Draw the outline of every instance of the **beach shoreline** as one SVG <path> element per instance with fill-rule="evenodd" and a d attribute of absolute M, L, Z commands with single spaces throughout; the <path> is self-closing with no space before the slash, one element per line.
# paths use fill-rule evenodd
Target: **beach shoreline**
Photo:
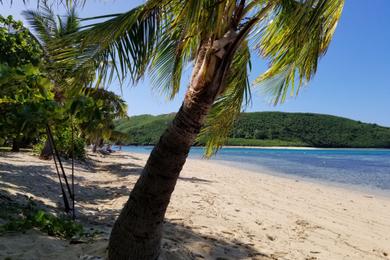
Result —
<path fill-rule="evenodd" d="M 244 170 L 248 174 L 263 174 L 291 180 L 298 181 L 306 182 L 309 184 L 319 185 L 332 188 L 342 189 L 347 191 L 356 192 L 362 194 L 370 194 L 381 197 L 386 198 L 390 198 L 390 190 L 381 189 L 377 187 L 366 185 L 353 184 L 347 183 L 343 183 L 316 178 L 290 174 L 287 173 L 277 172 L 273 170 L 264 168 L 258 169 L 258 165 L 249 165 L 245 163 L 238 163 L 235 161 L 219 160 L 215 160 L 210 162 L 235 168 L 238 170 Z M 194 160 L 202 160 L 200 159 L 191 159 Z"/>
<path fill-rule="evenodd" d="M 237 146 L 225 145 L 220 148 L 238 148 L 259 149 L 272 149 L 281 150 L 285 149 L 290 150 L 358 150 L 356 151 L 363 150 L 371 150 L 386 151 L 390 151 L 390 148 L 374 147 L 367 148 L 361 147 L 322 147 L 300 146 Z M 128 145 L 122 145 L 122 147 L 130 146 L 131 147 L 144 147 L 151 148 L 155 145 L 140 145 L 130 144 Z M 203 148 L 206 146 L 192 146 L 192 148 Z M 116 145 L 115 145 L 115 147 L 120 147 Z"/>
<path fill-rule="evenodd" d="M 179 179 L 166 215 L 162 259 L 215 259 L 219 257 L 226 259 L 389 259 L 390 247 L 390 198 L 372 194 L 271 175 L 233 167 L 210 160 L 188 159 Z M 105 248 L 102 244 L 106 244 L 111 226 L 119 213 L 140 173 L 148 155 L 124 152 L 116 152 L 107 156 L 91 155 L 87 163 L 76 163 L 77 192 L 76 196 L 78 215 L 79 219 L 87 224 L 92 223 L 103 230 L 105 235 L 103 239 L 83 246 L 71 245 L 57 247 L 53 245 L 50 252 L 44 250 L 50 247 L 51 240 L 45 239 L 46 246 L 42 241 L 46 237 L 29 232 L 21 236 L 9 235 L 0 237 L 0 242 L 7 250 L 0 249 L 0 257 L 12 256 L 16 259 L 28 259 L 22 257 L 35 254 L 43 259 L 49 255 L 60 259 L 66 259 L 67 249 L 79 256 L 92 255 L 104 257 Z M 53 161 L 43 161 L 26 153 L 0 153 L 0 192 L 16 199 L 18 194 L 24 194 L 43 204 L 55 209 L 61 205 Z M 70 170 L 70 162 L 64 161 L 65 169 Z M 26 247 L 17 246 L 23 242 L 25 238 Z"/>
<path fill-rule="evenodd" d="M 326 187 L 341 189 L 362 194 L 371 194 L 376 196 L 380 196 L 384 198 L 390 198 L 390 191 L 371 186 L 354 184 L 342 183 L 315 178 L 301 176 L 278 172 L 273 170 L 264 168 L 258 169 L 258 165 L 252 165 L 244 163 L 239 163 L 236 161 L 231 161 L 220 159 L 217 160 L 209 159 L 189 158 L 188 160 L 203 162 L 205 161 L 214 164 L 231 167 L 236 169 L 241 172 L 246 174 L 263 175 L 267 175 L 274 176 L 278 178 L 283 178 L 295 181 L 299 181 L 306 182 L 310 184 L 320 185 Z M 124 151 L 120 152 L 131 155 L 135 155 L 141 157 L 149 156 L 149 154 L 143 153 L 132 152 Z"/>

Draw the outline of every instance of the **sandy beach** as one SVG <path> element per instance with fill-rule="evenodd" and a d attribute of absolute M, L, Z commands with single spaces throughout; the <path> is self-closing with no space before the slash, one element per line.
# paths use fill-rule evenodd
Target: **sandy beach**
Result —
<path fill-rule="evenodd" d="M 166 216 L 162 259 L 390 259 L 390 197 L 359 191 L 349 190 L 324 184 L 313 183 L 234 168 L 211 161 L 189 159 L 186 164 L 179 180 Z M 76 164 L 76 203 L 78 219 L 87 226 L 104 232 L 91 242 L 73 245 L 64 240 L 50 237 L 37 230 L 32 230 L 22 234 L 7 234 L 0 237 L 0 259 L 82 259 L 104 259 L 110 229 L 140 173 L 146 159 L 146 155 L 121 152 L 116 152 L 108 156 L 90 155 L 89 161 Z M 62 205 L 58 183 L 53 162 L 41 160 L 27 153 L 0 153 L 0 200 L 11 200 L 23 202 L 27 195 L 37 201 L 39 205 L 57 213 Z M 65 167 L 70 173 L 70 162 L 65 162 Z"/>

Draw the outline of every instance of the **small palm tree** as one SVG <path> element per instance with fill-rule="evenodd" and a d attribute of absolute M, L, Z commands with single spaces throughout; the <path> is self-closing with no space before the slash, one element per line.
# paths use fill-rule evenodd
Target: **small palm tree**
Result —
<path fill-rule="evenodd" d="M 22 12 L 33 29 L 35 33 L 34 38 L 39 42 L 44 54 L 44 66 L 49 77 L 55 86 L 54 91 L 56 101 L 62 104 L 68 102 L 71 108 L 69 112 L 80 119 L 78 121 L 81 130 L 91 143 L 96 144 L 105 137 L 108 139 L 114 127 L 113 122 L 114 119 L 126 116 L 127 108 L 124 101 L 118 96 L 113 93 L 102 88 L 92 88 L 91 85 L 95 77 L 95 71 L 93 66 L 83 66 L 82 70 L 78 71 L 79 77 L 75 82 L 73 75 L 76 66 L 75 62 L 64 67 L 52 60 L 55 54 L 49 47 L 53 41 L 58 41 L 71 34 L 80 30 L 80 20 L 76 15 L 76 5 L 67 10 L 67 14 L 63 16 L 56 15 L 46 1 L 41 1 L 38 11 L 30 10 Z M 51 154 L 50 142 L 47 140 L 44 148 L 41 153 L 41 158 L 48 158 Z M 80 104 L 86 100 L 90 101 L 84 103 L 84 107 Z"/>
<path fill-rule="evenodd" d="M 80 27 L 80 20 L 77 16 L 76 10 L 76 6 L 67 9 L 67 14 L 63 16 L 56 15 L 47 1 L 41 1 L 38 10 L 28 10 L 23 12 L 23 14 L 35 33 L 33 35 L 38 43 L 39 42 L 44 54 L 44 65 L 48 75 L 55 85 L 56 100 L 60 102 L 64 99 L 64 93 L 70 88 L 73 77 L 74 70 L 76 69 L 75 63 L 69 64 L 65 67 L 55 62 L 54 57 L 56 53 L 51 51 L 49 47 L 52 42 L 56 41 L 60 41 L 66 36 L 79 31 Z M 95 77 L 95 70 L 91 67 L 87 68 L 84 66 L 83 70 L 78 70 L 79 77 L 76 90 L 79 91 L 91 84 Z"/>
<path fill-rule="evenodd" d="M 127 116 L 127 107 L 125 101 L 113 92 L 104 89 L 86 88 L 83 94 L 75 96 L 72 98 L 69 111 L 78 119 L 77 121 L 80 129 L 89 143 L 93 144 L 93 152 L 96 152 L 97 147 L 105 140 L 109 140 L 113 133 L 118 136 L 118 133 L 114 131 L 115 126 L 113 121 L 119 118 L 123 118 Z"/>
<path fill-rule="evenodd" d="M 178 93 L 183 69 L 188 64 L 192 65 L 192 74 L 182 106 L 152 151 L 140 177 L 113 228 L 109 244 L 109 259 L 155 259 L 159 256 L 164 216 L 177 180 L 192 145 L 199 135 L 207 140 L 206 154 L 211 155 L 223 144 L 235 119 L 239 114 L 243 103 L 249 96 L 248 76 L 251 66 L 251 54 L 256 53 L 270 62 L 269 68 L 256 79 L 255 84 L 263 85 L 276 104 L 284 101 L 288 93 L 295 94 L 315 74 L 320 57 L 325 54 L 334 33 L 343 8 L 344 0 L 148 0 L 143 4 L 125 13 L 101 17 L 109 20 L 94 24 L 73 35 L 65 42 L 54 44 L 51 48 L 58 53 L 56 60 L 64 66 L 77 55 L 78 69 L 95 63 L 98 74 L 97 82 L 106 79 L 110 80 L 112 73 L 116 72 L 120 81 L 127 79 L 137 83 L 148 71 L 156 85 L 173 97 Z"/>

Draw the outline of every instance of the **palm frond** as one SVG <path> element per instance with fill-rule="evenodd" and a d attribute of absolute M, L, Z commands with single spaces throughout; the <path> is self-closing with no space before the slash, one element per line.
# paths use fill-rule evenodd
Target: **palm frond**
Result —
<path fill-rule="evenodd" d="M 194 58 L 199 45 L 200 39 L 207 37 L 215 38 L 222 37 L 230 23 L 226 21 L 226 12 L 233 12 L 235 5 L 235 1 L 193 0 L 182 1 L 178 0 L 151 0 L 123 14 L 110 15 L 88 18 L 88 21 L 110 18 L 108 20 L 83 27 L 82 31 L 70 36 L 67 43 L 63 42 L 53 45 L 54 52 L 56 52 L 57 61 L 65 65 L 76 56 L 78 61 L 75 70 L 81 67 L 94 65 L 97 69 L 97 75 L 96 86 L 102 82 L 110 82 L 115 74 L 121 82 L 130 77 L 131 81 L 135 83 L 142 78 L 147 69 L 151 65 L 155 81 L 163 82 L 161 89 L 166 90 L 172 98 L 177 91 L 183 66 Z"/>
<path fill-rule="evenodd" d="M 76 56 L 74 56 L 72 62 L 68 62 L 67 66 L 55 62 L 55 53 L 52 52 L 51 45 L 78 31 L 80 27 L 80 21 L 77 15 L 75 6 L 71 8 L 68 8 L 66 17 L 55 15 L 51 7 L 47 3 L 47 1 L 42 1 L 37 11 L 30 10 L 23 12 L 24 15 L 34 30 L 37 39 L 40 43 L 44 51 L 45 62 L 45 66 L 49 74 L 51 79 L 55 82 L 57 87 L 64 89 L 73 87 L 76 89 L 91 84 L 95 76 L 95 67 L 91 66 L 85 66 L 77 72 L 80 76 L 77 80 L 74 76 L 73 68 L 76 66 L 77 62 Z"/>
<path fill-rule="evenodd" d="M 166 93 L 170 99 L 173 99 L 178 92 L 179 91 L 183 69 L 193 59 L 194 47 L 197 44 L 193 44 L 191 37 L 186 37 L 182 30 L 178 28 L 172 33 L 166 32 L 161 38 L 156 49 L 156 53 L 151 64 L 151 77 L 153 86 L 158 89 Z"/>
<path fill-rule="evenodd" d="M 343 8 L 344 0 L 308 0 L 304 1 L 286 0 L 280 0 L 274 9 L 273 20 L 267 24 L 261 32 L 261 40 L 257 47 L 261 55 L 270 60 L 270 66 L 268 70 L 257 78 L 255 83 L 265 86 L 265 90 L 271 95 L 274 103 L 284 102 L 289 89 L 292 95 L 297 94 L 302 85 L 310 80 L 317 71 L 318 61 L 326 52 L 334 33 Z"/>
<path fill-rule="evenodd" d="M 46 3 L 48 2 L 44 1 L 40 4 L 39 10 L 31 10 L 23 11 L 22 13 L 32 28 L 41 44 L 46 47 L 47 43 L 55 38 L 56 35 L 58 35 L 58 30 L 56 17 L 51 7 Z"/>
<path fill-rule="evenodd" d="M 202 129 L 198 138 L 198 141 L 205 142 L 205 156 L 209 157 L 216 153 L 226 141 L 236 119 L 239 115 L 241 111 L 243 100 L 245 104 L 249 104 L 251 97 L 248 75 L 251 68 L 250 57 L 250 53 L 247 42 L 243 42 L 239 49 L 237 51 L 231 65 L 226 81 L 227 86 L 224 92 L 215 102 L 206 120 L 205 125 Z"/>
<path fill-rule="evenodd" d="M 158 7 L 144 4 L 126 13 L 115 15 L 110 19 L 106 21 L 84 27 L 81 31 L 71 35 L 65 39 L 52 45 L 51 49 L 54 54 L 56 61 L 64 66 L 68 66 L 73 67 L 77 79 L 77 71 L 82 71 L 84 67 L 95 67 L 98 75 L 95 84 L 99 85 L 105 82 L 111 82 L 115 71 L 121 81 L 129 75 L 132 81 L 136 82 L 143 76 L 147 66 L 150 62 L 159 30 L 159 11 Z M 97 19 L 101 17 L 94 17 Z M 76 64 L 73 63 L 77 60 Z"/>

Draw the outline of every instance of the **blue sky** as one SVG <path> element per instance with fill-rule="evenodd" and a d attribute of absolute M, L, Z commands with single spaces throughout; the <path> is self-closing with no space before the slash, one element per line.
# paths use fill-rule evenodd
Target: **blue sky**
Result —
<path fill-rule="evenodd" d="M 253 104 L 245 111 L 268 111 L 307 112 L 331 114 L 382 125 L 390 126 L 390 28 L 390 0 L 346 0 L 344 11 L 332 43 L 326 55 L 320 62 L 318 71 L 315 77 L 300 93 L 298 97 L 290 98 L 283 104 L 275 107 L 268 102 L 257 88 L 253 88 Z M 147 79 L 135 86 L 123 88 L 123 97 L 128 103 L 130 115 L 145 114 L 157 114 L 174 112 L 178 110 L 185 92 L 189 73 L 184 74 L 182 90 L 174 100 L 170 101 L 151 88 Z M 79 13 L 81 17 L 123 12 L 143 1 L 115 0 L 88 0 L 84 8 Z M 5 0 L 5 4 L 0 7 L 0 15 L 12 15 L 19 19 L 23 19 L 20 13 L 27 8 L 36 8 L 36 2 L 31 0 L 27 7 L 22 4 L 22 0 L 15 0 L 12 6 Z M 267 64 L 259 58 L 255 58 L 252 67 L 251 80 L 266 69 Z M 119 93 L 117 84 L 112 84 L 111 89 Z"/>

